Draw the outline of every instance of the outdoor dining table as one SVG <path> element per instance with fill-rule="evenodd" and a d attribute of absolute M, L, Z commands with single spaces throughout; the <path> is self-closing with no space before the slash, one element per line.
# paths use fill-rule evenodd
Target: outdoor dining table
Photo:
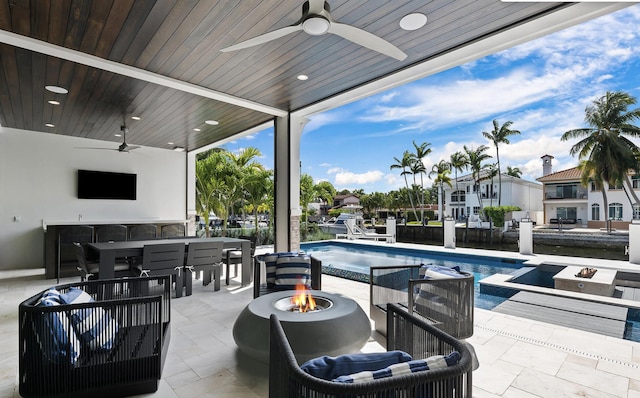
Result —
<path fill-rule="evenodd" d="M 222 241 L 224 249 L 233 249 L 242 251 L 241 285 L 246 287 L 251 281 L 252 275 L 251 242 L 248 240 L 235 238 L 225 237 L 199 238 L 195 237 L 187 237 L 183 238 L 157 239 L 146 240 L 88 243 L 87 247 L 98 254 L 99 258 L 99 279 L 106 279 L 114 278 L 114 272 L 115 258 L 125 257 L 142 256 L 144 245 L 158 245 L 182 242 L 188 247 L 190 242 L 218 242 Z"/>

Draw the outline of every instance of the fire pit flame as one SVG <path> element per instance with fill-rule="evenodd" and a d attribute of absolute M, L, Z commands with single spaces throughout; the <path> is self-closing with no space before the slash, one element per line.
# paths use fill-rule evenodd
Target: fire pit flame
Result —
<path fill-rule="evenodd" d="M 291 298 L 291 301 L 293 305 L 292 311 L 297 312 L 307 312 L 316 310 L 316 304 L 315 300 L 309 292 L 307 291 L 305 286 L 299 283 L 296 287 L 296 295 Z"/>

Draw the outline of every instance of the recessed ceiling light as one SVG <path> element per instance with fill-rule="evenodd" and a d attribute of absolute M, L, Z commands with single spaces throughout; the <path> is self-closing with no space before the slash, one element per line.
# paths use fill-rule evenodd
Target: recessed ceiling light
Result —
<path fill-rule="evenodd" d="M 297 77 L 298 80 L 304 81 L 308 80 L 308 76 L 303 74 L 299 75 Z"/>
<path fill-rule="evenodd" d="M 182 152 L 186 149 L 183 147 L 179 146 L 175 146 L 173 149 L 174 151 L 178 152 Z"/>
<path fill-rule="evenodd" d="M 54 105 L 60 105 L 60 102 L 55 100 L 49 100 L 48 103 Z"/>
<path fill-rule="evenodd" d="M 131 119 L 136 120 L 141 120 L 141 118 L 137 116 L 132 116 Z"/>
<path fill-rule="evenodd" d="M 424 26 L 427 22 L 427 16 L 421 13 L 412 13 L 403 17 L 400 21 L 400 27 L 405 30 L 409 31 L 416 30 Z"/>
<path fill-rule="evenodd" d="M 208 120 L 204 122 L 207 124 L 212 125 L 218 125 L 219 123 L 218 121 L 212 120 Z"/>
<path fill-rule="evenodd" d="M 166 144 L 170 145 L 174 145 L 174 143 L 173 142 L 169 142 Z"/>
<path fill-rule="evenodd" d="M 116 137 L 120 137 L 123 135 L 119 133 L 115 133 L 114 136 Z"/>
<path fill-rule="evenodd" d="M 194 128 L 193 131 L 199 132 L 202 130 L 199 128 Z"/>
<path fill-rule="evenodd" d="M 53 92 L 57 94 L 67 94 L 68 92 L 68 90 L 62 87 L 50 85 L 46 86 L 45 85 L 45 89 L 51 92 Z"/>
<path fill-rule="evenodd" d="M 50 123 L 46 123 L 45 126 L 48 127 L 52 127 L 50 128 L 55 127 L 55 125 Z"/>

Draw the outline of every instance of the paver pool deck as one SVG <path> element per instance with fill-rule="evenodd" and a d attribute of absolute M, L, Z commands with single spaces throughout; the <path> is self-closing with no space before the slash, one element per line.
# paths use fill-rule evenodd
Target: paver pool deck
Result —
<path fill-rule="evenodd" d="M 518 398 L 549 397 L 640 398 L 640 343 L 549 324 L 481 309 L 475 309 L 475 334 L 468 340 L 475 348 L 481 366 L 473 373 L 474 397 L 495 397 Z M 231 284 L 214 293 L 212 285 L 206 287 L 194 282 L 193 295 L 172 300 L 172 339 L 159 390 L 143 397 L 165 398 L 222 397 L 268 397 L 268 367 L 239 354 L 232 335 L 232 327 L 239 313 L 252 298 L 252 287 L 241 287 L 239 280 L 233 278 Z M 41 270 L 0 272 L 0 397 L 18 397 L 17 369 L 18 365 L 17 326 L 18 304 L 26 298 L 54 284 L 56 280 L 45 280 Z M 368 314 L 369 285 L 323 274 L 323 290 L 347 295 L 356 300 Z M 583 266 L 603 265 L 632 269 L 640 266 L 606 260 L 574 260 L 562 257 L 563 262 L 572 261 Z M 363 351 L 382 351 L 382 337 L 374 333 Z M 558 257 L 531 255 L 537 261 L 558 261 Z M 396 243 L 392 246 L 413 248 L 425 246 Z M 446 249 L 462 253 L 473 249 Z M 60 281 L 65 284 L 79 279 L 70 278 Z"/>

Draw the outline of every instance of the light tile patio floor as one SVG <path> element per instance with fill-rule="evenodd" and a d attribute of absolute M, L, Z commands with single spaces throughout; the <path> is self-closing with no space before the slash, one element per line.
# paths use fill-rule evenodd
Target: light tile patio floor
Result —
<path fill-rule="evenodd" d="M 473 373 L 474 397 L 530 398 L 535 397 L 611 397 L 640 398 L 640 344 L 483 310 L 475 309 L 475 333 L 469 340 L 475 347 L 481 367 Z M 243 288 L 235 278 L 229 288 L 223 285 L 222 290 L 214 293 L 212 285 L 205 287 L 195 280 L 193 296 L 172 300 L 172 334 L 170 347 L 159 390 L 154 394 L 144 395 L 153 398 L 268 397 L 267 366 L 253 361 L 238 353 L 232 335 L 232 327 L 238 313 L 252 298 L 251 288 Z M 38 270 L 34 272 L 0 272 L 0 397 L 19 397 L 17 378 L 18 357 L 17 336 L 17 307 L 22 300 L 54 284 L 56 280 L 46 280 Z M 368 312 L 369 285 L 324 275 L 323 290 L 353 297 Z M 363 350 L 380 350 L 380 336 L 375 334 Z M 61 281 L 67 283 L 78 279 L 74 278 Z"/>

